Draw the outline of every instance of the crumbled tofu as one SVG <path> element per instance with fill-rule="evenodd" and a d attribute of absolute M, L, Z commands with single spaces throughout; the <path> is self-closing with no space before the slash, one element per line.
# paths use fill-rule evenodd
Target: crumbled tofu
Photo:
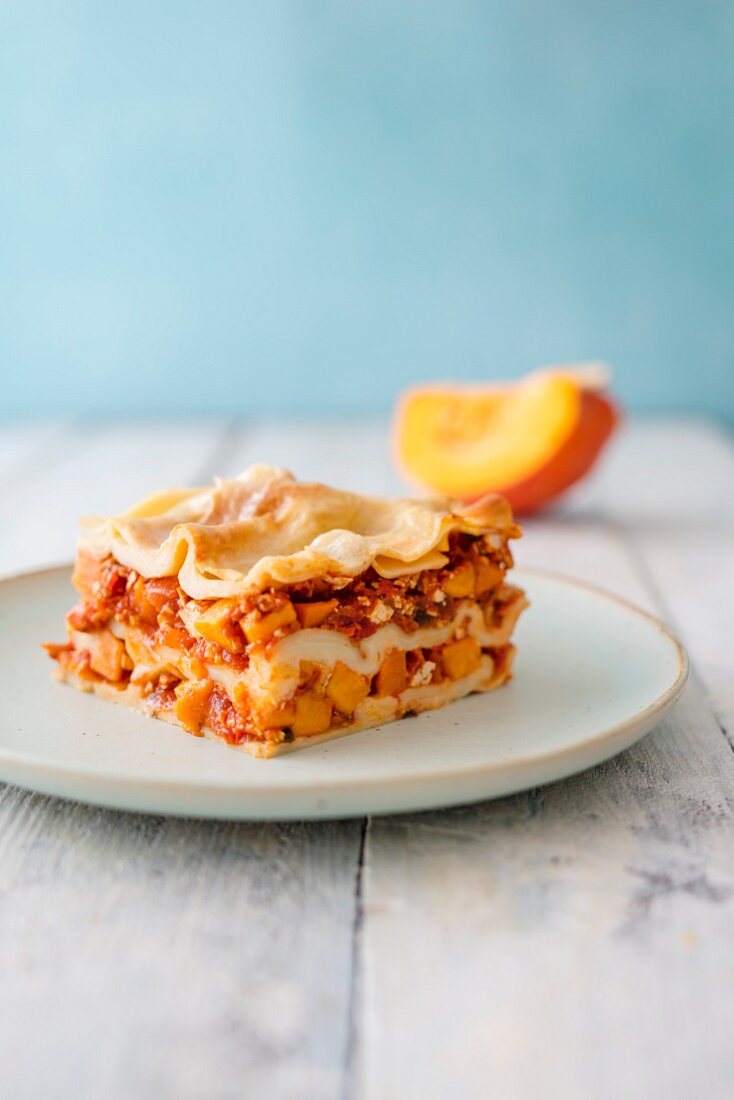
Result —
<path fill-rule="evenodd" d="M 386 623 L 393 615 L 393 610 L 385 603 L 381 601 L 377 603 L 368 616 L 371 622 L 378 624 Z"/>
<path fill-rule="evenodd" d="M 414 673 L 410 681 L 410 687 L 417 687 L 430 683 L 434 671 L 436 667 L 435 661 L 425 661 Z"/>

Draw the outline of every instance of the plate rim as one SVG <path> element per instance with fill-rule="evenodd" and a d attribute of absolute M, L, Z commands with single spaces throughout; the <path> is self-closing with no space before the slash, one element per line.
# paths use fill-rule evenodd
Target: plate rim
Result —
<path fill-rule="evenodd" d="M 452 769 L 449 763 L 438 773 L 328 780 L 330 793 L 342 794 L 356 790 L 363 793 L 373 788 L 383 791 L 396 785 L 403 789 L 437 781 L 458 781 L 469 776 L 478 779 L 484 776 L 499 778 L 518 767 L 528 769 L 563 763 L 564 759 L 583 751 L 597 755 L 601 749 L 600 762 L 616 754 L 605 755 L 604 745 L 620 741 L 620 752 L 633 743 L 625 743 L 625 735 L 633 733 L 641 727 L 653 728 L 653 720 L 658 714 L 662 717 L 682 693 L 690 674 L 690 661 L 686 649 L 672 628 L 655 614 L 593 582 L 567 575 L 561 571 L 537 566 L 515 566 L 512 574 L 520 579 L 525 575 L 536 576 L 583 590 L 619 606 L 649 623 L 670 643 L 677 659 L 678 667 L 676 678 L 662 693 L 640 710 L 612 726 L 573 744 L 524 757 L 519 765 L 517 761 L 468 764 Z M 83 764 L 69 765 L 53 757 L 30 755 L 0 745 L 0 763 L 16 764 L 32 772 L 99 779 L 101 784 L 147 791 L 189 791 L 201 795 L 208 793 L 249 795 L 257 798 L 285 796 L 297 797 L 316 796 L 322 793 L 324 780 L 317 778 L 285 783 L 276 781 L 258 789 L 228 780 L 202 780 L 196 777 L 185 780 L 122 775 Z M 63 563 L 15 573 L 0 578 L 0 590 L 13 583 L 53 574 L 71 573 L 72 563 Z M 257 762 L 271 768 L 273 760 Z M 576 773 L 572 771 L 558 776 L 557 780 Z M 595 765 L 582 765 L 579 772 Z"/>

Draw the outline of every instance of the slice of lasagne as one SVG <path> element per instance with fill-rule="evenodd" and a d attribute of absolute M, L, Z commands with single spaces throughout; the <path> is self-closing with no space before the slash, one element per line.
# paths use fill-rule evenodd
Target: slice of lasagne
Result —
<path fill-rule="evenodd" d="M 63 681 L 178 724 L 192 734 L 213 736 L 262 758 L 443 705 L 471 692 L 492 690 L 509 679 L 513 656 L 512 631 L 526 602 L 523 592 L 506 580 L 512 561 L 508 540 L 520 535 L 507 502 L 494 495 L 471 504 L 371 498 L 297 481 L 284 470 L 256 466 L 233 480 L 219 479 L 204 489 L 170 491 L 150 497 L 119 517 L 84 521 L 72 579 L 82 599 L 67 616 L 67 643 L 46 646 Z"/>

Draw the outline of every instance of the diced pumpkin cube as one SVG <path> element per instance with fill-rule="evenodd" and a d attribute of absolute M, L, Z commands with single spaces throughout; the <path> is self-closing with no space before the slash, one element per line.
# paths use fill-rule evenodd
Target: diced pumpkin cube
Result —
<path fill-rule="evenodd" d="M 198 680 L 204 679 L 208 677 L 208 669 L 206 663 L 199 657 L 195 655 L 189 659 L 189 675 Z"/>
<path fill-rule="evenodd" d="M 366 697 L 369 692 L 370 685 L 368 679 L 341 662 L 337 662 L 326 687 L 326 693 L 338 710 L 345 716 L 351 716 L 356 708 Z"/>
<path fill-rule="evenodd" d="M 406 655 L 403 650 L 394 649 L 389 652 L 384 659 L 376 675 L 375 682 L 375 694 L 379 696 L 397 695 L 407 687 L 407 676 Z"/>
<path fill-rule="evenodd" d="M 282 703 L 261 714 L 259 723 L 263 728 L 270 729 L 282 729 L 288 727 L 292 727 L 296 719 L 296 703 L 293 699 Z"/>
<path fill-rule="evenodd" d="M 159 614 L 165 605 L 176 602 L 178 598 L 178 582 L 176 577 L 148 578 L 138 577 L 133 586 L 133 601 L 142 619 L 151 624 L 157 623 Z"/>
<path fill-rule="evenodd" d="M 479 556 L 476 561 L 475 566 L 476 579 L 475 586 L 475 595 L 480 596 L 496 587 L 502 582 L 504 575 L 503 571 L 500 566 L 485 557 Z"/>
<path fill-rule="evenodd" d="M 457 598 L 473 596 L 475 591 L 475 570 L 473 565 L 469 560 L 460 564 L 446 579 L 442 585 L 444 591 L 450 596 Z"/>
<path fill-rule="evenodd" d="M 236 711 L 242 716 L 246 718 L 250 716 L 252 709 L 250 695 L 246 686 L 241 681 L 234 686 L 233 697 L 232 701 Z"/>
<path fill-rule="evenodd" d="M 292 602 L 288 602 L 259 618 L 250 615 L 241 621 L 241 626 L 249 643 L 263 642 L 272 636 L 276 631 L 297 621 L 297 617 Z"/>
<path fill-rule="evenodd" d="M 231 617 L 233 602 L 227 599 L 222 599 L 217 601 L 200 614 L 194 621 L 194 627 L 197 633 L 206 640 L 217 644 L 229 652 L 234 653 L 241 652 L 244 648 L 244 642 L 241 632 L 236 624 L 232 622 Z"/>
<path fill-rule="evenodd" d="M 175 688 L 176 701 L 174 705 L 174 713 L 185 729 L 189 732 L 198 735 L 206 716 L 209 699 L 214 686 L 213 681 L 208 680 L 181 681 Z"/>
<path fill-rule="evenodd" d="M 185 649 L 185 645 L 187 637 L 185 632 L 173 627 L 165 627 L 158 636 L 162 645 L 179 650 Z"/>
<path fill-rule="evenodd" d="M 479 667 L 481 656 L 481 649 L 476 639 L 472 637 L 466 637 L 447 644 L 443 648 L 441 655 L 441 661 L 444 672 L 453 680 L 457 680 L 469 675 Z"/>
<path fill-rule="evenodd" d="M 97 675 L 92 669 L 87 654 L 82 653 L 70 664 L 70 668 L 80 680 L 92 682 L 97 679 Z"/>
<path fill-rule="evenodd" d="M 146 622 L 154 625 L 157 621 L 158 609 L 148 597 L 145 579 L 139 576 L 133 586 L 133 601 L 136 608 L 142 619 Z"/>
<path fill-rule="evenodd" d="M 123 657 L 125 653 L 123 642 L 109 631 L 105 630 L 89 637 L 93 640 L 90 646 L 90 667 L 101 676 L 110 681 L 117 681 L 121 678 L 123 669 Z"/>
<path fill-rule="evenodd" d="M 247 720 L 253 718 L 256 726 L 264 730 L 282 729 L 292 726 L 296 716 L 296 707 L 294 699 L 279 704 L 265 705 L 254 709 L 249 692 L 244 684 L 238 683 L 234 689 L 233 701 L 235 709 L 240 716 Z"/>
<path fill-rule="evenodd" d="M 297 697 L 295 706 L 296 712 L 291 727 L 295 736 L 311 736 L 325 731 L 330 726 L 332 717 L 332 702 L 323 696 L 308 692 Z"/>
<path fill-rule="evenodd" d="M 309 603 L 298 603 L 294 605 L 298 619 L 302 628 L 306 629 L 319 627 L 337 606 L 338 602 L 335 598 L 327 601 L 321 601 Z"/>

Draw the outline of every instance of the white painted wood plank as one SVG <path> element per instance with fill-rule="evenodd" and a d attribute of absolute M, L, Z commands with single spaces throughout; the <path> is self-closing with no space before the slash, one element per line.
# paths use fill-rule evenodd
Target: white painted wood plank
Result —
<path fill-rule="evenodd" d="M 523 525 L 524 531 L 523 537 L 513 548 L 516 564 L 520 567 L 536 568 L 553 571 L 589 584 L 599 586 L 636 603 L 650 612 L 658 612 L 654 595 L 649 589 L 630 555 L 628 543 L 622 532 L 602 519 L 587 520 L 553 515 L 542 519 L 526 520 Z"/>
<path fill-rule="evenodd" d="M 137 499 L 168 484 L 183 484 L 196 479 L 224 434 L 222 423 L 165 424 L 136 422 L 107 424 L 74 425 L 59 432 L 47 441 L 39 459 L 26 463 L 19 461 L 12 474 L 0 479 L 0 525 L 4 533 L 0 545 L 0 573 L 10 573 L 68 560 L 73 556 L 79 515 L 119 511 Z"/>
<path fill-rule="evenodd" d="M 734 1063 L 729 1037 L 734 1019 L 731 985 L 734 967 L 729 934 L 734 907 L 734 759 L 697 685 L 662 729 L 619 759 L 574 780 L 499 803 L 400 820 L 376 819 L 367 836 L 360 957 L 355 1094 L 368 1100 L 411 1093 L 431 1096 L 570 1097 L 729 1096 Z M 519 560 L 586 577 L 659 612 L 667 599 L 682 608 L 669 564 L 665 578 L 658 567 L 659 542 L 670 541 L 675 498 L 656 488 L 671 471 L 670 456 L 681 428 L 662 425 L 648 437 L 667 458 L 639 477 L 645 427 L 625 432 L 603 476 L 591 480 L 560 511 L 529 524 Z M 698 504 L 710 512 L 706 536 L 715 541 L 722 537 L 720 490 Z M 686 550 L 692 565 L 701 543 L 701 530 Z M 698 446 L 709 433 L 696 429 Z M 684 634 L 690 618 L 680 615 Z"/>
<path fill-rule="evenodd" d="M 694 689 L 671 721 L 624 756 L 573 780 L 499 802 L 442 813 L 374 821 L 368 836 L 362 932 L 356 1096 L 388 1100 L 406 1095 L 521 1100 L 535 1096 L 639 1100 L 661 1096 L 681 1100 L 697 1095 L 726 1100 L 734 1073 L 731 927 L 734 916 L 733 791 L 731 754 Z"/>
<path fill-rule="evenodd" d="M 543 517 L 525 521 L 525 537 L 517 548 L 518 563 L 554 568 L 612 589 L 664 617 L 677 630 L 686 645 L 712 701 L 718 719 L 734 745 L 734 679 L 730 649 L 731 622 L 734 617 L 734 446 L 730 435 L 708 422 L 651 420 L 630 423 L 597 473 L 573 493 L 568 503 Z M 631 555 L 636 581 L 617 571 L 620 559 Z"/>
<path fill-rule="evenodd" d="M 348 1029 L 356 865 L 360 839 L 360 823 L 253 825 L 158 819 L 98 810 L 7 789 L 0 799 L 0 1056 L 4 1096 L 25 1100 L 46 1096 L 64 1100 L 139 1100 L 262 1097 L 277 1100 L 341 1096 Z"/>
<path fill-rule="evenodd" d="M 61 436 L 67 426 L 56 421 L 34 423 L 18 423 L 0 422 L 0 486 L 6 477 L 33 469 L 34 463 L 48 451 L 53 454 L 54 441 Z"/>
<path fill-rule="evenodd" d="M 234 442 L 227 456 L 225 472 L 229 477 L 256 462 L 288 468 L 299 480 L 314 480 L 358 492 L 406 496 L 407 489 L 395 471 L 390 454 L 389 424 L 385 418 L 375 417 L 358 418 L 346 417 L 338 420 L 259 420 Z"/>
<path fill-rule="evenodd" d="M 624 536 L 641 563 L 663 613 L 679 631 L 694 660 L 711 699 L 719 721 L 734 746 L 734 674 L 731 648 L 732 622 L 734 618 L 734 446 L 731 435 L 710 424 L 693 422 L 663 423 L 631 424 L 623 448 L 617 448 L 602 470 L 597 486 L 610 520 Z M 634 483 L 634 494 L 627 498 L 623 487 Z"/>

